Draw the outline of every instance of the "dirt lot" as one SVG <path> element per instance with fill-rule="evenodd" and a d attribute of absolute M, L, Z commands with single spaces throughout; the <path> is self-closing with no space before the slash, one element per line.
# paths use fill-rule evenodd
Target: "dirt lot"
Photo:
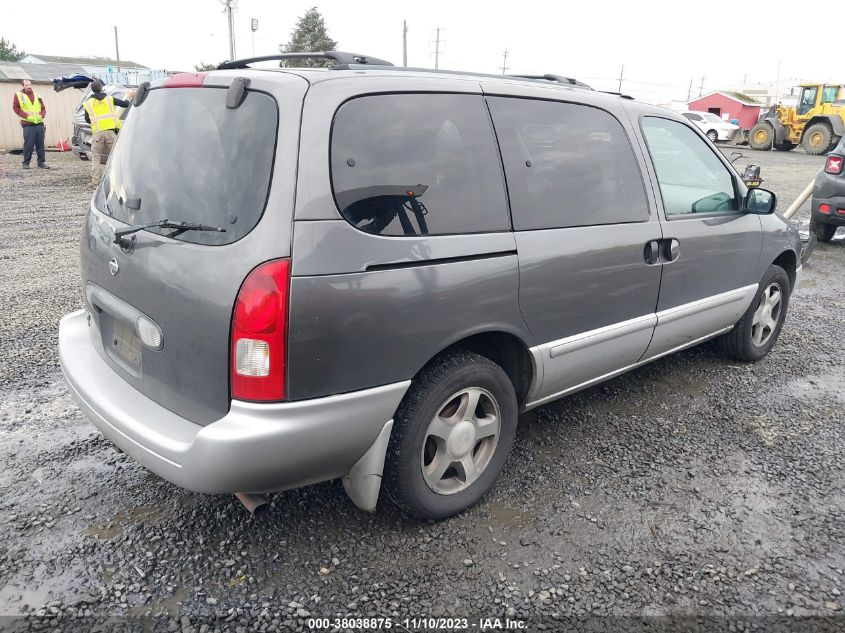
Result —
<path fill-rule="evenodd" d="M 845 323 L 845 242 L 819 246 L 792 304 L 780 341 L 768 358 L 754 366 L 727 361 L 711 343 L 676 355 L 542 409 L 519 427 L 515 448 L 498 486 L 480 505 L 454 519 L 431 525 L 409 520 L 383 500 L 374 516 L 355 510 L 336 481 L 272 496 L 274 511 L 268 522 L 253 522 L 232 497 L 193 495 L 164 482 L 114 450 L 80 413 L 62 383 L 55 350 L 60 315 L 80 307 L 77 269 L 79 226 L 91 192 L 85 164 L 68 155 L 50 155 L 52 171 L 20 171 L 17 156 L 0 156 L 0 499 L 0 628 L 86 630 L 105 620 L 136 630 L 308 630 L 308 617 L 377 616 L 393 618 L 399 631 L 416 628 L 403 619 L 435 614 L 468 617 L 471 629 L 479 617 L 520 619 L 529 630 L 776 630 L 844 630 L 845 582 L 845 368 L 841 362 Z M 758 153 L 745 150 L 786 207 L 824 161 L 801 153 Z"/>

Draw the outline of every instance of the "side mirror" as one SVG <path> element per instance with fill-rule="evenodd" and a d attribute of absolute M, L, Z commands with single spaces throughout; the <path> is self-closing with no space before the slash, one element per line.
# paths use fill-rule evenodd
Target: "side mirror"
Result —
<path fill-rule="evenodd" d="M 757 188 L 753 188 L 748 191 L 744 201 L 744 210 L 749 213 L 764 215 L 773 213 L 776 207 L 777 199 L 775 194 L 768 190 Z"/>

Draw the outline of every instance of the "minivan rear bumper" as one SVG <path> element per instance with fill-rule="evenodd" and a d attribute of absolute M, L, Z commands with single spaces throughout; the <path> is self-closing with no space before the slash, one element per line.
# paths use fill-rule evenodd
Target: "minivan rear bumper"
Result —
<path fill-rule="evenodd" d="M 202 493 L 264 492 L 287 489 L 344 476 L 366 454 L 393 415 L 410 383 L 406 381 L 335 396 L 295 402 L 263 404 L 232 400 L 229 412 L 221 419 L 204 426 L 198 425 L 161 406 L 124 381 L 101 357 L 89 332 L 87 313 L 82 310 L 64 316 L 59 327 L 59 355 L 64 376 L 76 401 L 99 430 L 121 449 L 157 475 L 183 488 Z"/>

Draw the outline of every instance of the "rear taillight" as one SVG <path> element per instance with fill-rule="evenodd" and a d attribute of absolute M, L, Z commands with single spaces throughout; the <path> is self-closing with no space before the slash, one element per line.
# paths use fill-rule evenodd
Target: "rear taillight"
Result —
<path fill-rule="evenodd" d="M 286 259 L 267 262 L 257 267 L 246 278 L 238 294 L 234 309 L 231 346 L 231 384 L 232 398 L 255 401 L 279 401 L 285 398 L 287 319 L 290 262 Z"/>
<path fill-rule="evenodd" d="M 830 214 L 831 210 L 831 209 L 830 205 L 823 203 L 818 206 L 818 211 L 823 214 Z"/>
<path fill-rule="evenodd" d="M 840 156 L 836 155 L 828 155 L 825 167 L 825 173 L 837 175 L 843 173 L 843 166 L 845 166 L 845 157 Z"/>

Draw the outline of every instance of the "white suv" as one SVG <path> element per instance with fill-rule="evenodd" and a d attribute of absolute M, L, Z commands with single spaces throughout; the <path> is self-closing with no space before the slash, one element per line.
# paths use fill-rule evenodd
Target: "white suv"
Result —
<path fill-rule="evenodd" d="M 736 131 L 740 129 L 737 125 L 728 122 L 722 119 L 718 115 L 708 112 L 700 112 L 686 111 L 680 113 L 702 131 L 712 142 L 721 141 L 727 141 L 731 140 Z"/>

